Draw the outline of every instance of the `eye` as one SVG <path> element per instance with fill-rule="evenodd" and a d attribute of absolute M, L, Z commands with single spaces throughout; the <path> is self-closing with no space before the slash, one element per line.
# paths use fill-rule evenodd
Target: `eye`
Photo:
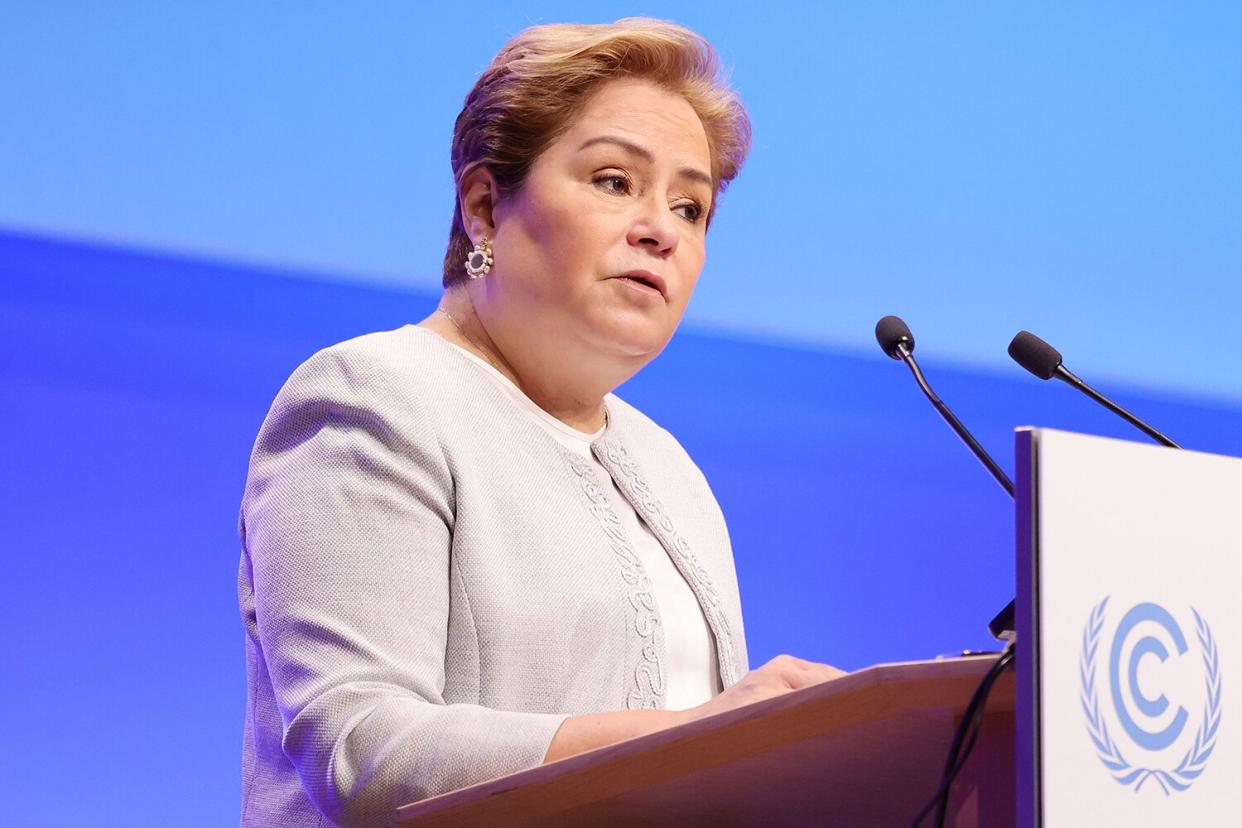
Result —
<path fill-rule="evenodd" d="M 594 184 L 608 192 L 617 195 L 625 195 L 631 192 L 632 188 L 632 184 L 629 178 L 624 174 L 617 172 L 608 172 L 596 176 L 593 180 Z"/>
<path fill-rule="evenodd" d="M 697 223 L 703 214 L 703 207 L 697 202 L 688 202 L 674 206 L 673 212 L 679 212 L 680 215 L 691 223 Z"/>

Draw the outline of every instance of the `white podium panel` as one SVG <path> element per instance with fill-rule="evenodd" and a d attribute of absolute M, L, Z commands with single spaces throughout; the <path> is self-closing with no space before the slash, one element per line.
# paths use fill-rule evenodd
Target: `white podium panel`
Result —
<path fill-rule="evenodd" d="M 1018 825 L 1237 826 L 1242 818 L 1242 460 L 1042 429 L 1025 429 L 1018 432 Z"/>

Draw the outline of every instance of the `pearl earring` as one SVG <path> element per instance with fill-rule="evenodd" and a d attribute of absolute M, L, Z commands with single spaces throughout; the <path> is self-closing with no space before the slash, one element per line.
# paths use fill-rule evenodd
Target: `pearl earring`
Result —
<path fill-rule="evenodd" d="M 465 261 L 465 268 L 470 279 L 479 279 L 484 277 L 490 270 L 494 262 L 492 250 L 490 241 L 484 236 L 475 245 L 473 250 Z"/>

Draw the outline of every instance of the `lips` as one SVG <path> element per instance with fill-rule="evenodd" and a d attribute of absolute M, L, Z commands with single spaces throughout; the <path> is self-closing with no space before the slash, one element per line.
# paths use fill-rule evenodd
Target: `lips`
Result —
<path fill-rule="evenodd" d="M 643 270 L 634 270 L 622 274 L 614 278 L 631 281 L 657 292 L 663 297 L 667 299 L 667 286 L 664 279 L 660 276 L 649 271 Z"/>

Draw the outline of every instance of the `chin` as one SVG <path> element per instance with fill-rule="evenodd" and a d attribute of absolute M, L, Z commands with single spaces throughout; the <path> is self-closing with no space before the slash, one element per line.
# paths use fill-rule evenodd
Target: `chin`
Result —
<path fill-rule="evenodd" d="M 675 330 L 675 326 L 669 326 L 667 318 L 659 318 L 649 312 L 609 314 L 592 326 L 591 340 L 602 350 L 629 360 L 642 361 L 650 360 L 660 353 L 669 342 Z"/>
<path fill-rule="evenodd" d="M 672 332 L 660 331 L 642 331 L 629 330 L 619 334 L 611 340 L 614 351 L 628 358 L 638 360 L 650 360 L 660 353 L 668 343 L 671 338 Z"/>

